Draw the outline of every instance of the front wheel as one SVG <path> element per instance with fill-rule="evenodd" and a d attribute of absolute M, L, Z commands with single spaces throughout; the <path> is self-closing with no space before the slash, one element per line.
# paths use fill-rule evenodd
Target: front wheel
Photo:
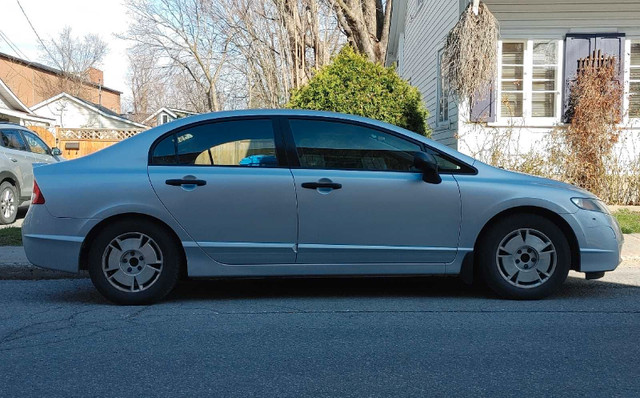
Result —
<path fill-rule="evenodd" d="M 99 292 L 109 300 L 116 303 L 129 305 L 148 304 L 161 300 L 176 286 L 183 260 L 177 245 L 166 230 L 148 221 L 134 220 L 116 222 L 104 228 L 94 239 L 89 251 L 88 270 L 92 281 Z"/>
<path fill-rule="evenodd" d="M 547 218 L 531 214 L 517 214 L 501 220 L 494 224 L 481 239 L 478 258 L 484 280 L 493 291 L 504 298 L 517 299 L 538 299 L 546 297 L 558 290 L 567 277 L 571 260 L 569 244 L 561 229 Z"/>

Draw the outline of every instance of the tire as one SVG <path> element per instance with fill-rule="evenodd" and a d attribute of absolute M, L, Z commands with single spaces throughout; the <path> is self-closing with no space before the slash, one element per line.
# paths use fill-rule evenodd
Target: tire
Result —
<path fill-rule="evenodd" d="M 176 284 L 184 261 L 179 246 L 166 229 L 146 220 L 134 219 L 115 222 L 101 230 L 90 245 L 88 256 L 88 270 L 92 281 L 97 290 L 107 299 L 117 304 L 130 305 L 150 304 L 161 300 L 172 291 Z"/>
<path fill-rule="evenodd" d="M 490 227 L 481 239 L 477 257 L 482 277 L 489 288 L 503 298 L 532 300 L 545 298 L 557 291 L 567 278 L 571 263 L 570 247 L 566 237 L 557 225 L 545 217 L 531 214 L 516 214 L 500 220 Z"/>
<path fill-rule="evenodd" d="M 20 203 L 20 198 L 18 190 L 14 185 L 7 181 L 4 181 L 0 186 L 0 225 L 12 224 L 15 221 Z"/>

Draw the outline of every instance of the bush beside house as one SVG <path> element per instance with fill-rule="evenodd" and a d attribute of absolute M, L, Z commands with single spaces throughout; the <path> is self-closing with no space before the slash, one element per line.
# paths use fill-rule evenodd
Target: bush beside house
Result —
<path fill-rule="evenodd" d="M 427 125 L 428 112 L 424 106 L 419 91 L 398 75 L 393 67 L 387 67 L 368 61 L 366 57 L 357 53 L 349 46 L 345 46 L 335 58 L 331 64 L 321 69 L 310 81 L 307 85 L 294 92 L 286 107 L 291 108 L 331 111 L 358 115 L 390 123 L 424 135 L 429 136 Z"/>

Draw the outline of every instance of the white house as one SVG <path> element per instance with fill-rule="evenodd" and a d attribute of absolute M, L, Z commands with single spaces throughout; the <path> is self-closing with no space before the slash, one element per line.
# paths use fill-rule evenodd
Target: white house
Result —
<path fill-rule="evenodd" d="M 148 126 L 153 127 L 170 122 L 177 119 L 193 115 L 197 113 L 186 110 L 175 108 L 166 107 L 162 107 L 154 112 L 142 122 Z"/>
<path fill-rule="evenodd" d="M 102 106 L 71 95 L 64 92 L 35 105 L 31 108 L 37 115 L 53 119 L 55 120 L 55 125 L 64 128 L 84 128 L 107 129 L 121 130 L 132 129 L 147 129 L 145 125 L 134 122 Z"/>
<path fill-rule="evenodd" d="M 500 23 L 500 39 L 498 45 L 498 74 L 489 94 L 469 110 L 467 104 L 455 102 L 443 92 L 439 69 L 439 61 L 447 34 L 454 26 L 469 3 L 469 0 L 394 0 L 387 58 L 387 64 L 396 63 L 400 75 L 418 87 L 430 112 L 429 122 L 433 138 L 470 155 L 479 155 L 491 134 L 515 130 L 518 137 L 516 144 L 522 152 L 532 147 L 556 126 L 562 124 L 567 101 L 569 84 L 576 74 L 578 59 L 589 56 L 595 49 L 616 57 L 620 62 L 620 75 L 624 83 L 624 94 L 623 149 L 637 157 L 640 152 L 640 94 L 640 72 L 640 0 L 584 0 L 538 1 L 488 0 L 484 1 Z"/>
<path fill-rule="evenodd" d="M 18 98 L 1 79 L 0 81 L 0 122 L 10 122 L 22 125 L 33 125 L 46 127 L 54 123 L 54 120 L 49 118 L 38 116 L 22 102 Z"/>

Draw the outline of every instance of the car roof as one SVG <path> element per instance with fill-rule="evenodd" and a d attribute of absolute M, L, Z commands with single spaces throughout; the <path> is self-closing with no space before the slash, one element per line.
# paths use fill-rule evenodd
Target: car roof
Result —
<path fill-rule="evenodd" d="M 410 138 L 421 141 L 438 150 L 472 165 L 476 160 L 450 147 L 435 141 L 427 137 L 401 127 L 377 120 L 355 115 L 335 112 L 299 109 L 248 109 L 243 110 L 223 111 L 200 114 L 177 119 L 169 123 L 163 124 L 151 130 L 163 133 L 184 126 L 194 123 L 234 117 L 247 117 L 258 116 L 269 117 L 273 116 L 302 117 L 312 117 L 338 119 L 348 121 L 360 122 L 368 125 L 377 126 L 384 129 L 397 131 Z"/>
<path fill-rule="evenodd" d="M 8 122 L 0 122 L 0 128 L 15 128 L 23 130 L 29 130 L 24 126 L 20 125 L 16 123 Z"/>

